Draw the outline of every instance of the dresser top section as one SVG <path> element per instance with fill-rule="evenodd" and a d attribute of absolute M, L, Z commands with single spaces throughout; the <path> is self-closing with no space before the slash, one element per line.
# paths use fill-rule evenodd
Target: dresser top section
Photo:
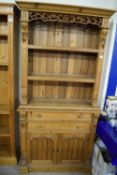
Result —
<path fill-rule="evenodd" d="M 113 16 L 111 15 L 115 12 L 114 10 L 100 9 L 96 8 L 92 8 L 80 6 L 64 5 L 53 4 L 47 3 L 49 4 L 45 3 L 42 3 L 34 1 L 30 1 L 30 2 L 22 0 L 16 0 L 16 2 L 21 10 L 38 11 L 44 11 L 60 13 L 74 14 L 87 15 L 93 16 L 108 17 Z"/>

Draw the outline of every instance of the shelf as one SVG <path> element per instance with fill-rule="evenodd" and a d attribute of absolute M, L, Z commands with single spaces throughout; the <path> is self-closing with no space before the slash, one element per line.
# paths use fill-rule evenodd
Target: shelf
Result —
<path fill-rule="evenodd" d="M 0 67 L 8 67 L 8 64 L 1 64 L 0 62 Z"/>
<path fill-rule="evenodd" d="M 47 51 L 45 50 L 49 51 L 53 51 L 64 52 L 69 52 L 84 53 L 92 53 L 96 54 L 100 51 L 98 49 L 86 48 L 73 48 L 65 47 L 67 48 L 63 47 L 65 48 L 57 47 L 44 46 L 34 45 L 28 45 L 28 49 L 34 50 L 38 50 Z"/>
<path fill-rule="evenodd" d="M 95 83 L 95 78 L 87 76 L 83 76 L 71 75 L 67 75 L 63 74 L 65 75 L 62 75 L 58 74 L 60 75 L 48 74 L 31 74 L 28 76 L 28 80 L 37 81 L 54 81 L 69 82 L 73 82 L 88 83 Z"/>
<path fill-rule="evenodd" d="M 93 107 L 92 106 L 91 101 L 85 100 L 84 101 L 82 100 L 60 99 L 53 99 L 47 98 L 49 99 L 33 99 L 26 105 L 21 105 L 19 108 L 19 110 L 27 110 L 27 109 L 32 111 L 33 110 L 40 110 L 38 109 L 43 110 L 68 110 L 66 111 L 71 110 L 69 111 L 77 110 L 82 111 L 80 110 L 88 111 L 88 109 L 91 113 L 91 111 L 94 112 L 94 110 L 98 111 L 98 107 L 97 106 Z"/>
<path fill-rule="evenodd" d="M 8 105 L 0 105 L 0 116 L 1 114 L 5 115 L 9 115 L 9 112 Z"/>
<path fill-rule="evenodd" d="M 1 127 L 0 125 L 0 137 L 10 137 L 9 130 L 9 129 L 5 127 Z"/>
<path fill-rule="evenodd" d="M 8 37 L 8 33 L 0 33 L 0 37 L 6 37 L 4 38 Z"/>

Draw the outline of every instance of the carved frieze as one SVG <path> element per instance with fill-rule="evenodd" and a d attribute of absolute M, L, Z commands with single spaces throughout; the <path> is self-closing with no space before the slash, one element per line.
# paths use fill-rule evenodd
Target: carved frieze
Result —
<path fill-rule="evenodd" d="M 55 12 L 52 13 L 48 12 L 29 12 L 29 20 L 30 22 L 33 21 L 39 20 L 45 22 L 55 22 L 64 23 L 75 24 L 88 25 L 92 25 L 100 27 L 102 27 L 102 23 L 103 19 L 102 17 L 96 17 L 79 15 L 71 14 L 53 13 Z"/>

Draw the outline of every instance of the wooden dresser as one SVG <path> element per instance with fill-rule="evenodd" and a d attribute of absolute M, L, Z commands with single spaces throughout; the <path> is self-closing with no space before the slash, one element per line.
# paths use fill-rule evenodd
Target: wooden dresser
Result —
<path fill-rule="evenodd" d="M 91 168 L 90 164 L 95 134 L 96 124 L 98 118 L 99 112 L 97 105 L 97 101 L 101 75 L 104 51 L 105 40 L 108 29 L 108 19 L 111 15 L 113 11 L 107 11 L 70 6 L 66 6 L 38 3 L 31 3 L 20 1 L 17 2 L 21 10 L 21 34 L 22 38 L 21 42 L 21 68 L 22 72 L 21 89 L 21 102 L 19 107 L 20 119 L 20 130 L 21 158 L 20 163 L 22 172 L 33 171 L 42 171 L 53 172 L 57 171 L 66 172 L 90 172 Z"/>
<path fill-rule="evenodd" d="M 17 29 L 18 17 L 18 12 L 14 4 L 10 4 L 0 3 L 0 165 L 3 164 L 16 164 L 15 133 L 15 128 L 14 124 L 16 120 L 16 111 L 18 104 L 18 94 L 17 96 L 18 91 L 17 84 L 18 80 L 17 76 L 18 72 L 17 65 L 17 53 L 18 55 L 17 42 L 16 44 L 18 33 Z"/>

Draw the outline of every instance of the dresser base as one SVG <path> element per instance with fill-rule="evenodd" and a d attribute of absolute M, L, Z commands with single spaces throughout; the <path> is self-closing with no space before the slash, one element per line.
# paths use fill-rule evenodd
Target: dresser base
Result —
<path fill-rule="evenodd" d="M 91 166 L 87 165 L 78 164 L 68 163 L 55 164 L 51 163 L 50 164 L 43 161 L 44 162 L 41 162 L 37 163 L 36 161 L 32 161 L 32 163 L 26 166 L 21 166 L 20 164 L 20 171 L 21 173 L 36 172 L 64 172 L 62 173 L 68 172 L 72 172 L 87 173 L 91 173 Z"/>
<path fill-rule="evenodd" d="M 17 160 L 16 157 L 0 157 L 0 165 L 16 165 L 17 164 Z"/>

